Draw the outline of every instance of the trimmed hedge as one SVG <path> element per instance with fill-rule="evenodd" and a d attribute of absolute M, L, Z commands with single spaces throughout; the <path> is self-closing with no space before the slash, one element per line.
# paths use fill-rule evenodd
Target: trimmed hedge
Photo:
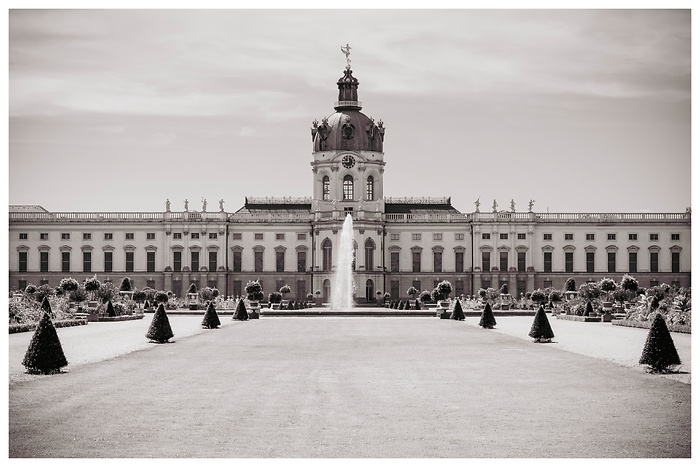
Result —
<path fill-rule="evenodd" d="M 53 324 L 55 328 L 69 327 L 83 325 L 87 325 L 88 323 L 87 319 L 70 319 L 66 320 L 62 320 L 54 321 Z M 34 331 L 36 328 L 38 323 L 26 323 L 22 324 L 9 324 L 9 334 L 23 332 Z"/>
<path fill-rule="evenodd" d="M 648 321 L 626 320 L 613 320 L 612 323 L 614 325 L 646 329 L 650 329 L 653 321 Z M 668 331 L 675 332 L 691 334 L 691 325 L 683 325 L 667 324 Z"/>

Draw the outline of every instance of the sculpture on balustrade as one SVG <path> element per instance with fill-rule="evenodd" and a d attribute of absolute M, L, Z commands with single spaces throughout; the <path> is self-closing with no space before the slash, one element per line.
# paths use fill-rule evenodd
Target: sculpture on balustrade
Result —
<path fill-rule="evenodd" d="M 529 202 L 529 208 L 528 212 L 533 212 L 532 210 L 535 202 L 536 201 L 531 199 Z"/>
<path fill-rule="evenodd" d="M 224 201 L 225 200 L 221 199 L 219 201 L 219 207 L 221 212 L 225 211 L 224 210 Z"/>
<path fill-rule="evenodd" d="M 498 205 L 495 199 L 494 199 L 493 203 L 492 208 L 493 213 L 497 213 L 498 209 Z"/>
<path fill-rule="evenodd" d="M 515 212 L 515 203 L 513 199 L 511 199 L 510 206 L 511 212 Z"/>
<path fill-rule="evenodd" d="M 478 213 L 480 212 L 480 208 L 479 210 L 480 204 L 480 198 L 479 196 L 475 202 L 475 212 Z"/>
<path fill-rule="evenodd" d="M 165 203 L 166 208 L 166 212 L 170 212 L 170 203 L 169 199 L 166 199 L 166 205 Z"/>
<path fill-rule="evenodd" d="M 184 211 L 188 211 L 188 199 L 185 199 L 184 202 Z"/>
<path fill-rule="evenodd" d="M 203 207 L 202 208 L 202 212 L 206 212 L 207 202 L 205 198 L 202 198 Z"/>

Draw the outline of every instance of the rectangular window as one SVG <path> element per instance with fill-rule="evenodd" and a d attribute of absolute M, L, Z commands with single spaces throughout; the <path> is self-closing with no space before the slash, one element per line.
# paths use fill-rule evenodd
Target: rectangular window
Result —
<path fill-rule="evenodd" d="M 455 283 L 455 292 L 454 290 L 455 297 L 459 297 L 464 294 L 464 284 L 463 280 L 456 280 Z"/>
<path fill-rule="evenodd" d="M 434 260 L 434 272 L 442 272 L 442 252 L 440 251 L 435 251 L 433 252 Z"/>
<path fill-rule="evenodd" d="M 629 233 L 631 234 L 628 234 L 628 240 L 631 241 L 637 241 L 638 239 L 638 234 L 634 233 L 636 234 Z"/>
<path fill-rule="evenodd" d="M 526 252 L 520 251 L 522 252 L 517 252 L 517 267 L 519 272 L 525 272 L 526 270 Z"/>
<path fill-rule="evenodd" d="M 552 287 L 552 281 L 550 280 L 544 280 L 543 283 L 543 288 L 548 288 Z"/>
<path fill-rule="evenodd" d="M 608 252 L 608 273 L 612 273 L 616 272 L 616 252 Z"/>
<path fill-rule="evenodd" d="M 442 233 L 434 233 L 433 236 L 433 240 L 436 241 L 441 241 L 442 239 Z"/>
<path fill-rule="evenodd" d="M 257 240 L 263 240 L 264 238 L 264 234 L 262 233 L 255 233 L 254 235 L 254 239 Z"/>
<path fill-rule="evenodd" d="M 464 233 L 455 233 L 455 240 L 458 241 L 464 240 Z"/>
<path fill-rule="evenodd" d="M 462 252 L 455 252 L 455 272 L 464 272 L 464 253 Z"/>
<path fill-rule="evenodd" d="M 176 272 L 181 272 L 182 270 L 182 252 L 180 251 L 173 251 L 173 271 Z"/>
<path fill-rule="evenodd" d="M 61 240 L 70 240 L 70 233 L 61 233 Z"/>
<path fill-rule="evenodd" d="M 526 281 L 524 278 L 518 277 L 516 283 L 516 298 L 519 298 L 525 295 L 526 291 Z"/>
<path fill-rule="evenodd" d="M 552 240 L 552 234 L 550 233 L 547 233 L 543 234 L 543 240 L 547 241 L 548 240 Z"/>
<path fill-rule="evenodd" d="M 637 271 L 637 252 L 630 252 L 628 253 L 629 265 L 629 272 L 632 273 L 636 273 Z"/>
<path fill-rule="evenodd" d="M 194 232 L 190 234 L 190 238 L 193 240 L 197 240 L 200 239 L 200 234 L 196 232 Z"/>
<path fill-rule="evenodd" d="M 209 232 L 208 235 L 209 240 L 217 240 L 218 238 L 218 233 L 214 232 Z"/>
<path fill-rule="evenodd" d="M 83 272 L 87 273 L 91 272 L 91 252 L 89 251 L 84 251 L 83 254 Z"/>
<path fill-rule="evenodd" d="M 612 241 L 616 240 L 616 234 L 612 233 L 608 233 L 607 235 L 607 239 L 610 241 Z"/>
<path fill-rule="evenodd" d="M 520 240 L 526 240 L 526 233 L 518 233 L 517 235 L 517 239 Z"/>
<path fill-rule="evenodd" d="M 671 241 L 680 241 L 680 234 L 676 233 L 672 233 L 671 236 Z"/>
<path fill-rule="evenodd" d="M 155 255 L 155 251 L 147 251 L 146 254 L 146 262 L 147 272 L 155 272 L 156 268 L 155 263 L 156 262 Z"/>
<path fill-rule="evenodd" d="M 233 271 L 236 272 L 242 272 L 242 252 L 240 251 L 234 251 L 233 254 Z"/>
<path fill-rule="evenodd" d="M 649 240 L 652 241 L 658 241 L 659 239 L 659 234 L 657 233 L 653 233 L 649 234 Z"/>
<path fill-rule="evenodd" d="M 21 251 L 19 252 L 18 253 L 18 261 L 19 267 L 18 271 L 21 272 L 27 272 L 27 252 L 25 251 Z"/>
<path fill-rule="evenodd" d="M 127 252 L 126 253 L 126 259 L 125 263 L 126 265 L 126 269 L 125 267 L 126 272 L 134 272 L 134 253 L 133 251 L 129 251 Z"/>
<path fill-rule="evenodd" d="M 393 241 L 399 241 L 400 239 L 400 237 L 398 233 L 394 233 L 390 234 L 390 240 Z"/>
<path fill-rule="evenodd" d="M 544 272 L 551 273 L 552 271 L 552 252 L 544 252 Z"/>
<path fill-rule="evenodd" d="M 110 251 L 105 251 L 104 254 L 104 272 L 113 272 L 113 253 Z"/>
<path fill-rule="evenodd" d="M 571 252 L 567 251 L 566 253 L 565 251 L 565 272 L 569 273 L 573 273 L 574 269 L 574 256 L 573 252 Z"/>
<path fill-rule="evenodd" d="M 586 252 L 586 272 L 591 273 L 593 273 L 595 269 L 594 258 L 594 252 Z"/>
<path fill-rule="evenodd" d="M 276 272 L 284 272 L 285 264 L 285 252 L 283 251 L 276 251 Z"/>
<path fill-rule="evenodd" d="M 421 270 L 421 252 L 412 252 L 412 268 L 413 272 L 420 272 Z"/>
<path fill-rule="evenodd" d="M 659 281 L 657 280 L 650 280 L 650 287 L 655 287 L 659 285 Z"/>
<path fill-rule="evenodd" d="M 594 241 L 595 239 L 595 234 L 586 234 L 586 241 Z"/>
<path fill-rule="evenodd" d="M 482 278 L 481 284 L 481 288 L 486 289 L 490 288 L 491 286 L 491 282 L 490 278 Z"/>
<path fill-rule="evenodd" d="M 658 266 L 659 262 L 658 259 L 658 252 L 650 252 L 650 272 L 659 272 L 659 268 Z"/>
<path fill-rule="evenodd" d="M 155 233 L 146 233 L 146 239 L 149 240 L 155 240 Z"/>
<path fill-rule="evenodd" d="M 573 241 L 574 237 L 574 234 L 572 233 L 565 233 L 564 236 L 564 240 L 567 241 Z"/>
<path fill-rule="evenodd" d="M 49 236 L 49 234 L 47 233 L 40 233 L 40 240 L 48 240 Z"/>
<path fill-rule="evenodd" d="M 62 272 L 70 272 L 70 252 L 63 251 L 61 256 L 62 258 Z"/>
<path fill-rule="evenodd" d="M 482 251 L 482 271 L 487 272 L 485 271 L 490 271 L 491 268 L 490 263 L 490 252 L 488 251 Z"/>
<path fill-rule="evenodd" d="M 300 272 L 305 272 L 306 270 L 306 255 L 307 255 L 306 251 L 298 251 L 297 254 L 297 271 Z"/>
<path fill-rule="evenodd" d="M 19 240 L 28 240 L 28 233 L 19 233 Z"/>
<path fill-rule="evenodd" d="M 242 240 L 242 233 L 233 233 L 232 236 L 233 240 Z"/>
<path fill-rule="evenodd" d="M 391 260 L 390 261 L 391 272 L 398 272 L 399 270 L 399 252 L 393 251 L 390 255 Z"/>
<path fill-rule="evenodd" d="M 671 287 L 678 288 L 680 288 L 680 281 L 674 280 L 672 281 L 671 282 Z"/>
<path fill-rule="evenodd" d="M 27 279 L 19 279 L 21 280 L 17 281 L 17 287 L 19 290 L 23 290 L 27 288 Z"/>
<path fill-rule="evenodd" d="M 41 252 L 40 253 L 40 272 L 48 272 L 49 270 L 49 254 L 47 251 L 43 251 Z"/>
<path fill-rule="evenodd" d="M 276 232 L 275 237 L 277 241 L 281 241 L 285 240 L 285 234 L 283 233 L 277 233 Z"/>
<path fill-rule="evenodd" d="M 399 291 L 400 286 L 400 282 L 397 280 L 392 280 L 391 283 L 391 289 L 390 293 L 393 300 L 395 300 L 399 299 L 400 293 L 400 289 Z"/>
<path fill-rule="evenodd" d="M 182 233 L 180 232 L 174 232 L 173 235 L 173 239 L 176 240 L 181 240 L 182 238 Z"/>
<path fill-rule="evenodd" d="M 300 241 L 306 241 L 307 239 L 307 234 L 305 233 L 298 233 L 297 236 L 297 240 Z"/>
<path fill-rule="evenodd" d="M 508 252 L 506 251 L 502 251 L 500 252 L 499 253 L 499 270 L 504 272 L 508 271 Z"/>
<path fill-rule="evenodd" d="M 113 233 L 104 233 L 104 240 L 110 241 L 113 240 Z"/>
<path fill-rule="evenodd" d="M 490 233 L 482 233 L 482 240 L 490 240 Z"/>
<path fill-rule="evenodd" d="M 199 251 L 191 251 L 191 261 L 190 263 L 192 272 L 196 272 L 200 270 L 200 266 L 199 262 L 200 258 L 199 255 Z"/>
<path fill-rule="evenodd" d="M 421 234 L 419 233 L 412 233 L 412 240 L 415 241 L 420 241 L 421 239 Z"/>
<path fill-rule="evenodd" d="M 84 233 L 82 234 L 83 240 L 91 240 L 91 233 Z"/>
<path fill-rule="evenodd" d="M 257 272 L 263 272 L 263 252 L 261 251 L 254 251 L 254 271 Z"/>
<path fill-rule="evenodd" d="M 125 239 L 128 240 L 134 240 L 134 233 L 125 233 Z"/>
<path fill-rule="evenodd" d="M 509 238 L 509 234 L 507 233 L 500 233 L 500 239 L 503 240 L 507 240 Z"/>
<path fill-rule="evenodd" d="M 213 272 L 217 270 L 218 266 L 218 252 L 216 251 L 209 251 L 208 254 L 208 271 Z"/>
<path fill-rule="evenodd" d="M 672 252 L 671 255 L 671 272 L 674 273 L 680 273 L 680 252 Z"/>
<path fill-rule="evenodd" d="M 243 290 L 242 285 L 242 281 L 238 280 L 234 280 L 233 283 L 233 288 L 232 293 L 234 297 L 240 297 L 242 293 Z"/>

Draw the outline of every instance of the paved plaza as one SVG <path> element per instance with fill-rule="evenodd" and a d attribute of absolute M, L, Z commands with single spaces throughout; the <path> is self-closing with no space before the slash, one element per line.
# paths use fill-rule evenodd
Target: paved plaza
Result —
<path fill-rule="evenodd" d="M 27 376 L 20 362 L 32 333 L 9 335 L 9 457 L 499 457 L 522 458 L 557 457 L 690 457 L 690 335 L 672 334 L 683 363 L 680 374 L 668 376 L 651 375 L 635 364 L 641 353 L 647 330 L 614 327 L 608 323 L 580 323 L 549 318 L 556 336 L 554 344 L 534 344 L 527 336 L 532 317 L 498 318 L 497 330 L 489 331 L 477 327 L 478 317 L 461 322 L 431 318 L 373 318 L 303 317 L 267 318 L 240 323 L 223 316 L 221 330 L 200 330 L 201 317 L 173 316 L 174 344 L 149 344 L 144 336 L 152 315 L 143 320 L 100 324 L 58 330 L 70 366 L 63 375 Z"/>

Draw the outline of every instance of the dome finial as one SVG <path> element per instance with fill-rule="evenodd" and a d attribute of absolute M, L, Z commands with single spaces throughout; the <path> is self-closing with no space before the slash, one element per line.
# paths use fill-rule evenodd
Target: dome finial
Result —
<path fill-rule="evenodd" d="M 347 64 L 345 68 L 349 70 L 351 67 L 350 62 L 351 64 L 351 60 L 349 58 L 351 47 L 347 43 L 346 46 L 341 46 L 341 52 L 345 53 Z"/>

